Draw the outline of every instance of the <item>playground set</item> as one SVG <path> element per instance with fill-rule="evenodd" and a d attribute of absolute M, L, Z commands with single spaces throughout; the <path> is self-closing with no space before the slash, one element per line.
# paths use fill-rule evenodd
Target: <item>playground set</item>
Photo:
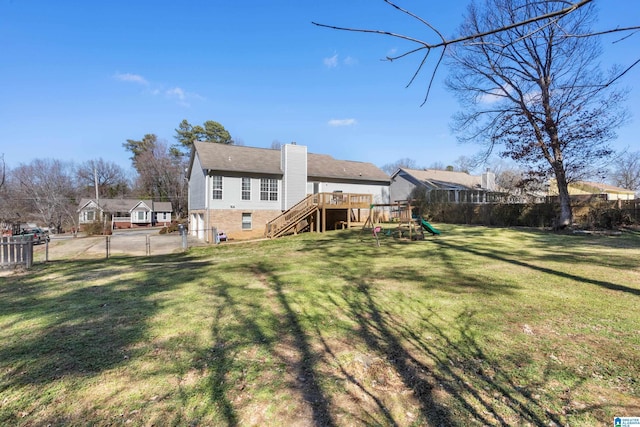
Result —
<path fill-rule="evenodd" d="M 401 200 L 394 203 L 386 204 L 373 204 L 370 206 L 369 215 L 362 228 L 362 232 L 371 232 L 376 241 L 377 246 L 380 246 L 380 236 L 388 236 L 400 239 L 407 239 L 411 241 L 420 240 L 424 240 L 425 235 L 425 231 L 433 235 L 440 235 L 440 231 L 435 228 L 419 214 L 414 214 L 414 206 L 412 206 L 410 200 Z"/>

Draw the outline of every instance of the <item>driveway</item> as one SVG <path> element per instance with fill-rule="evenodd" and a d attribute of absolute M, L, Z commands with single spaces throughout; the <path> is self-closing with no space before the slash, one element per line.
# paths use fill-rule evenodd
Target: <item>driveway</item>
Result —
<path fill-rule="evenodd" d="M 115 230 L 112 236 L 85 236 L 81 234 L 74 238 L 71 234 L 52 235 L 48 247 L 48 261 L 68 259 L 74 259 L 106 257 L 108 243 L 110 256 L 127 255 L 135 256 L 160 255 L 180 252 L 184 250 L 182 236 L 176 232 L 168 234 L 159 234 L 159 228 L 143 228 L 127 230 Z M 37 262 L 45 260 L 47 248 L 45 244 L 34 246 L 34 260 Z M 187 236 L 187 247 L 200 246 L 204 243 L 191 236 Z"/>

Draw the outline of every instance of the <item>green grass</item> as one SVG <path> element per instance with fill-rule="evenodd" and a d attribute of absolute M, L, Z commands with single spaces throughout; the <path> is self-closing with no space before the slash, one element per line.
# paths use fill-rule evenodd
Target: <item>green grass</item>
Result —
<path fill-rule="evenodd" d="M 370 235 L 349 231 L 294 236 L 271 241 L 216 246 L 168 256 L 61 261 L 37 265 L 30 272 L 0 277 L 0 425 L 34 426 L 49 425 L 324 425 L 420 426 L 425 425 L 610 425 L 614 416 L 640 416 L 640 267 L 640 235 L 632 233 L 616 236 L 578 236 L 526 230 L 436 225 L 443 235 L 414 243 L 385 237 L 378 248 Z"/>

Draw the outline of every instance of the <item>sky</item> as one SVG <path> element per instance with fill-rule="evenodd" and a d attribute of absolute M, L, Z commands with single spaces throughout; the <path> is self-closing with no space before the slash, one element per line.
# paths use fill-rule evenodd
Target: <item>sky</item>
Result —
<path fill-rule="evenodd" d="M 47 158 L 81 162 L 102 159 L 130 169 L 130 154 L 122 147 L 127 139 L 139 140 L 151 132 L 170 145 L 175 143 L 175 130 L 184 118 L 194 125 L 210 120 L 220 122 L 242 145 L 267 148 L 276 142 L 307 145 L 309 152 L 331 155 L 338 159 L 370 162 L 379 166 L 409 157 L 419 166 L 451 165 L 461 156 L 473 156 L 480 147 L 458 144 L 450 128 L 452 116 L 461 108 L 444 86 L 447 68 L 439 68 L 428 102 L 421 106 L 435 61 L 429 61 L 412 86 L 406 87 L 421 58 L 413 57 L 391 62 L 381 60 L 410 46 L 395 38 L 325 29 L 312 25 L 312 21 L 332 25 L 387 30 L 435 41 L 433 34 L 380 0 L 201 0 L 101 0 L 0 0 L 0 152 L 9 168 Z M 468 0 L 441 2 L 402 0 L 397 3 L 422 16 L 446 36 L 453 35 L 461 22 Z M 615 149 L 640 150 L 640 65 L 625 76 L 622 84 L 629 90 L 628 105 L 633 120 L 618 132 Z M 596 1 L 601 13 L 597 28 L 639 25 L 640 2 L 636 0 Z M 618 44 L 603 43 L 602 65 L 607 68 L 616 63 L 626 67 L 639 58 L 638 35 Z"/>

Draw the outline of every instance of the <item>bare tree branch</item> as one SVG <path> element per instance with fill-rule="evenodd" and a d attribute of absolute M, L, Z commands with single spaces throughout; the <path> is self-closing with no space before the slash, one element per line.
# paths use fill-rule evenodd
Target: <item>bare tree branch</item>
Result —
<path fill-rule="evenodd" d="M 381 30 L 363 29 L 347 27 L 342 27 L 318 23 L 312 21 L 312 24 L 317 26 L 336 30 L 365 33 L 371 33 L 389 36 L 413 42 L 423 46 L 417 49 L 413 52 L 420 50 L 427 49 L 445 48 L 450 45 L 485 37 L 486 36 L 506 31 L 540 21 L 569 14 L 595 0 L 582 0 L 563 9 L 535 17 L 505 26 L 493 29 L 489 31 L 479 33 L 457 38 L 450 40 L 446 40 L 434 27 L 418 16 L 399 7 L 389 0 L 383 0 L 388 4 L 425 24 L 442 38 L 440 43 L 429 43 L 419 39 L 405 35 Z"/>
<path fill-rule="evenodd" d="M 386 56 L 385 60 L 392 62 L 409 56 L 423 50 L 427 51 L 406 86 L 411 86 L 423 69 L 432 50 L 442 48 L 442 52 L 433 70 L 422 105 L 427 102 L 435 77 L 447 50 L 450 46 L 467 42 L 478 43 L 485 43 L 485 37 L 518 28 L 524 28 L 530 24 L 542 21 L 547 21 L 544 25 L 521 36 L 522 40 L 534 35 L 536 31 L 541 31 L 544 27 L 557 24 L 560 19 L 593 2 L 595 0 L 566 1 L 567 7 L 506 25 L 448 40 L 442 34 L 439 30 L 423 18 L 401 7 L 390 0 L 383 0 L 388 5 L 423 24 L 436 34 L 440 41 L 433 43 L 408 35 L 382 30 L 346 27 L 324 24 L 312 21 L 312 25 L 335 30 L 382 35 L 407 41 L 420 46 L 394 56 Z M 631 26 L 584 34 L 565 34 L 565 37 L 592 37 L 621 32 L 625 33 L 632 32 L 616 42 L 623 40 L 640 30 L 640 26 Z M 631 69 L 637 65 L 639 61 L 636 61 L 622 73 L 611 80 L 611 84 Z M 512 44 L 520 40 L 512 40 Z"/>
<path fill-rule="evenodd" d="M 0 167 L 1 167 L 0 186 L 0 188 L 1 190 L 4 185 L 6 180 L 6 164 L 4 159 L 4 155 L 3 153 L 1 157 L 0 155 L 1 164 L 2 163 Z"/>

